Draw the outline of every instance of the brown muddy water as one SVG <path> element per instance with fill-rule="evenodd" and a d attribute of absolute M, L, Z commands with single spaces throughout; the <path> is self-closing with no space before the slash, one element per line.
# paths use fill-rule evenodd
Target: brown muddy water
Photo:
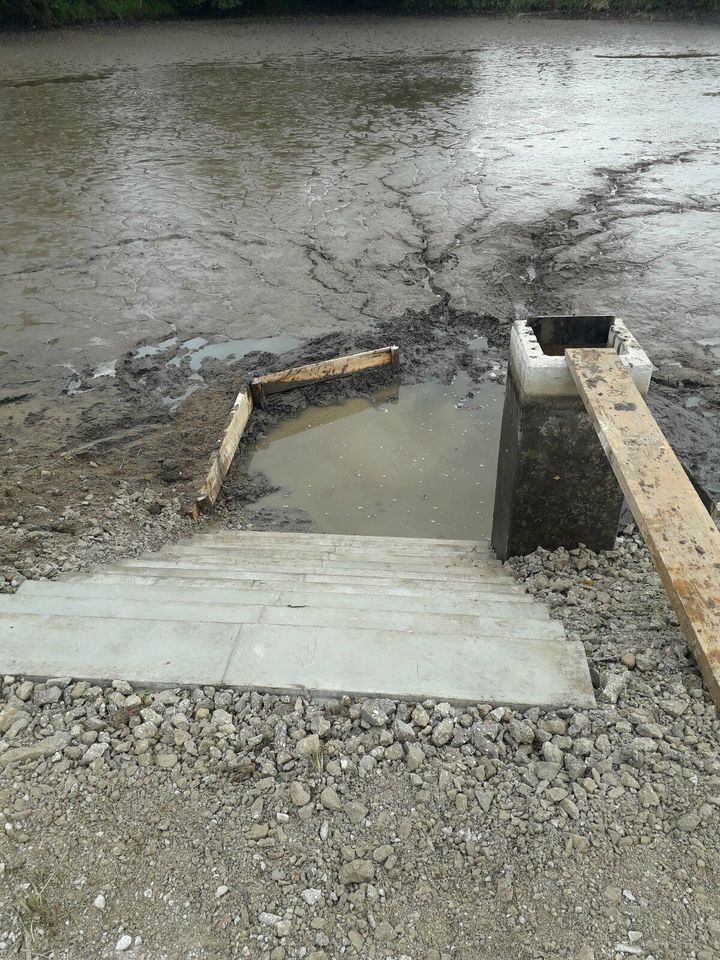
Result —
<path fill-rule="evenodd" d="M 428 307 L 447 291 L 455 307 L 512 316 L 530 308 L 550 273 L 554 296 L 571 309 L 623 314 L 638 334 L 691 341 L 717 335 L 718 102 L 705 94 L 720 91 L 720 59 L 677 55 L 720 52 L 720 29 L 707 25 L 363 17 L 325 20 L 258 20 L 75 30 L 0 37 L 0 108 L 3 204 L 0 209 L 0 294 L 5 312 L 0 338 L 5 378 L 71 377 L 71 370 L 111 363 L 141 340 L 260 337 L 321 332 Z M 545 260 L 532 228 L 557 210 L 567 211 L 574 243 Z M 645 267 L 653 281 L 638 289 L 635 272 Z M 610 210 L 598 210 L 596 199 L 609 192 Z"/>
<path fill-rule="evenodd" d="M 696 474 L 714 484 L 720 468 L 720 245 L 718 241 L 720 29 L 717 25 L 363 16 L 106 27 L 0 36 L 0 303 L 0 459 L 9 484 L 0 490 L 0 521 L 57 508 L 90 490 L 105 497 L 121 477 L 133 485 L 191 483 L 203 468 L 228 402 L 245 374 L 265 370 L 312 338 L 337 333 L 340 346 L 378 347 L 395 318 L 426 317 L 442 341 L 448 316 L 490 317 L 503 338 L 511 319 L 537 313 L 614 313 L 624 317 L 658 367 L 652 402 L 665 430 Z M 55 502 L 36 484 L 18 486 L 63 454 L 102 449 L 96 469 L 65 455 Z M 408 384 L 437 376 L 432 363 L 417 365 Z M 412 323 L 405 323 L 404 355 L 414 351 Z M 421 348 L 431 358 L 432 336 Z"/>
<path fill-rule="evenodd" d="M 474 388 L 468 376 L 461 373 L 447 386 L 434 381 L 407 387 L 390 384 L 364 398 L 350 398 L 333 406 L 308 408 L 297 417 L 275 426 L 251 453 L 250 468 L 261 471 L 281 490 L 257 501 L 257 509 L 276 511 L 282 524 L 283 511 L 303 510 L 318 531 L 330 533 L 482 540 L 490 536 L 504 390 L 490 381 Z"/>

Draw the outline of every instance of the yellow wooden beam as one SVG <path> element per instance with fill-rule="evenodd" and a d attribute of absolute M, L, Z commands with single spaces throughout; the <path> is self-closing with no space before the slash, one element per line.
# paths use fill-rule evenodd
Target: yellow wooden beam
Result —
<path fill-rule="evenodd" d="M 260 405 L 265 395 L 287 391 L 302 386 L 351 375 L 357 372 L 390 364 L 396 373 L 399 368 L 399 348 L 395 346 L 378 349 L 304 365 L 273 373 L 253 379 L 249 385 L 255 403 Z"/>
<path fill-rule="evenodd" d="M 239 392 L 227 421 L 219 447 L 211 456 L 207 475 L 190 509 L 190 514 L 195 520 L 203 512 L 209 509 L 215 504 L 224 480 L 237 450 L 239 443 L 252 411 L 253 403 L 249 390 L 245 388 Z"/>
<path fill-rule="evenodd" d="M 715 704 L 720 707 L 720 533 L 698 497 L 673 451 L 615 351 L 602 349 L 568 349 L 565 355 L 568 366 L 635 519 L 640 529 Z"/>

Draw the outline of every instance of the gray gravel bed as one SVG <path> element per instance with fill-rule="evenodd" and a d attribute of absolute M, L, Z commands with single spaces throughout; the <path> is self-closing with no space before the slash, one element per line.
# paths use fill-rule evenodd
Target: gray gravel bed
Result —
<path fill-rule="evenodd" d="M 0 810 L 0 957 L 106 958 L 120 956 L 148 960 L 241 957 L 310 960 L 356 957 L 390 960 L 670 958 L 717 959 L 720 934 L 720 719 L 703 686 L 642 542 L 629 527 L 611 553 L 541 551 L 510 563 L 512 570 L 586 646 L 598 695 L 597 709 L 518 712 L 484 703 L 457 709 L 443 702 L 401 703 L 389 700 L 320 702 L 207 687 L 156 691 L 135 689 L 121 679 L 104 686 L 62 677 L 38 684 L 20 677 L 4 677 L 0 707 Z"/>

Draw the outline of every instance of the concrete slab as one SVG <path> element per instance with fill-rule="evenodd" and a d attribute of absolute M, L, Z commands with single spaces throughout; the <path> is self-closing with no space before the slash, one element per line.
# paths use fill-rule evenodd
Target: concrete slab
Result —
<path fill-rule="evenodd" d="M 456 545 L 437 548 L 407 545 L 407 541 L 395 540 L 384 547 L 380 544 L 335 543 L 328 541 L 313 544 L 306 541 L 285 540 L 284 533 L 282 543 L 268 539 L 256 540 L 245 539 L 240 540 L 229 537 L 200 534 L 196 539 L 179 541 L 178 546 L 191 546 L 220 548 L 236 550 L 245 546 L 252 546 L 253 551 L 264 549 L 276 551 L 280 548 L 297 553 L 331 553 L 336 556 L 401 557 L 410 558 L 453 558 L 465 555 L 474 555 L 486 559 L 496 559 L 488 544 L 470 543 L 463 546 Z"/>
<path fill-rule="evenodd" d="M 321 608 L 310 604 L 300 607 L 277 606 L 264 608 L 260 617 L 260 624 L 307 626 L 329 626 L 339 630 L 360 629 L 379 631 L 398 631 L 416 633 L 440 633 L 446 638 L 452 633 L 475 637 L 487 634 L 541 639 L 552 638 L 566 639 L 561 625 L 556 621 L 540 621 L 527 618 L 523 607 L 518 611 L 506 611 L 503 616 L 491 617 L 478 613 L 463 616 L 456 613 L 409 612 L 405 611 L 337 608 Z"/>
<path fill-rule="evenodd" d="M 245 561 L 250 553 L 254 562 L 302 561 L 317 562 L 333 561 L 340 566 L 358 565 L 379 566 L 385 569 L 394 568 L 413 569 L 451 569 L 461 566 L 501 572 L 503 567 L 496 558 L 483 551 L 459 551 L 435 556 L 407 555 L 401 552 L 384 554 L 378 550 L 369 551 L 351 550 L 313 550 L 308 547 L 295 548 L 291 547 L 283 548 L 261 545 L 247 550 L 228 544 L 198 544 L 182 542 L 165 548 L 152 555 L 159 557 L 188 558 L 192 557 L 225 560 L 234 563 Z"/>
<path fill-rule="evenodd" d="M 448 637 L 441 640 L 435 635 L 407 634 L 383 631 L 363 631 L 362 638 L 341 636 L 331 628 L 293 628 L 247 625 L 242 628 L 240 638 L 224 676 L 224 682 L 240 688 L 299 693 L 304 690 L 314 695 L 371 694 L 414 700 L 432 698 L 461 703 L 486 702 L 520 707 L 562 704 L 588 708 L 594 704 L 594 695 L 581 645 L 561 640 L 513 640 L 509 656 L 508 636 L 477 639 Z"/>
<path fill-rule="evenodd" d="M 319 606 L 309 603 L 298 605 L 258 605 L 194 602 L 186 591 L 185 598 L 169 601 L 155 596 L 154 592 L 143 599 L 95 597 L 68 597 L 55 595 L 15 596 L 0 595 L 0 613 L 36 614 L 60 617 L 113 618 L 129 620 L 140 620 L 227 623 L 231 624 L 264 623 L 276 625 L 329 626 L 338 629 L 353 629 L 390 630 L 447 634 L 452 633 L 478 635 L 486 633 L 540 638 L 565 637 L 562 628 L 556 621 L 540 621 L 527 618 L 523 611 L 505 611 L 502 616 L 489 617 L 477 611 L 472 614 L 443 613 Z"/>
<path fill-rule="evenodd" d="M 236 624 L 204 624 L 200 631 L 196 623 L 167 622 L 97 618 L 43 616 L 39 614 L 0 613 L 0 652 L 3 671 L 33 677 L 66 676 L 95 680 L 120 678 L 142 684 L 163 686 L 217 684 L 222 679 L 240 630 Z"/>
<path fill-rule="evenodd" d="M 266 540 L 277 544 L 278 540 L 284 543 L 328 544 L 363 547 L 376 546 L 383 550 L 401 547 L 410 551 L 416 548 L 422 548 L 434 551 L 441 551 L 454 547 L 466 549 L 481 545 L 489 546 L 489 540 L 470 540 L 398 537 L 317 533 L 260 531 L 250 530 L 211 530 L 197 534 L 199 538 L 213 537 L 219 540 L 245 541 L 256 543 Z"/>
<path fill-rule="evenodd" d="M 193 601 L 199 603 L 218 603 L 286 605 L 300 606 L 310 603 L 315 605 L 359 609 L 406 610 L 436 613 L 463 613 L 499 616 L 522 605 L 524 617 L 549 620 L 548 608 L 526 593 L 493 593 L 485 591 L 449 592 L 418 591 L 411 587 L 369 592 L 360 587 L 344 584 L 280 584 L 277 590 L 266 589 L 268 585 L 257 581 L 222 581 L 197 578 L 192 581 Z M 82 578 L 67 578 L 54 581 L 25 581 L 17 592 L 19 597 L 46 595 L 143 599 L 147 597 L 147 587 L 153 586 L 152 595 L 160 599 L 187 601 L 189 588 L 187 582 L 155 576 L 110 573 L 88 575 Z"/>
<path fill-rule="evenodd" d="M 235 551 L 212 549 L 200 551 L 186 548 L 173 547 L 148 555 L 148 560 L 169 561 L 168 565 L 180 562 L 202 566 L 221 567 L 231 569 L 292 569 L 301 566 L 306 573 L 332 571 L 351 575 L 357 573 L 378 576 L 389 574 L 407 579 L 427 579 L 437 575 L 455 574 L 477 576 L 507 580 L 507 575 L 498 561 L 470 561 L 464 558 L 459 562 L 415 560 L 411 559 L 361 558 L 339 558 L 330 553 L 319 556 L 253 552 L 249 558 Z"/>
<path fill-rule="evenodd" d="M 219 570 L 242 573 L 258 577 L 265 574 L 278 572 L 296 575 L 331 574 L 337 578 L 371 577 L 384 578 L 387 572 L 395 580 L 415 581 L 478 583 L 481 576 L 484 582 L 507 583 L 508 577 L 500 568 L 490 572 L 467 566 L 452 567 L 439 565 L 416 567 L 410 564 L 405 568 L 387 570 L 382 564 L 372 565 L 350 561 L 339 562 L 322 560 L 315 562 L 300 560 L 296 561 L 279 559 L 265 561 L 250 557 L 245 560 L 239 559 L 234 562 L 206 555 L 190 556 L 186 559 L 150 554 L 143 558 L 124 561 L 117 565 L 122 568 L 149 567 L 178 570 Z"/>
<path fill-rule="evenodd" d="M 156 621 L 170 621 L 203 623 L 208 622 L 240 625 L 249 622 L 258 623 L 265 608 L 261 603 L 256 605 L 225 603 L 206 604 L 194 602 L 186 590 L 184 599 L 165 600 L 154 595 L 153 591 L 139 600 L 124 596 L 113 599 L 106 597 L 79 596 L 70 597 L 42 594 L 34 596 L 20 595 L 13 597 L 0 595 L 0 613 L 40 614 L 46 616 Z"/>
<path fill-rule="evenodd" d="M 160 563 L 140 565 L 144 561 L 138 561 L 138 565 L 128 563 L 112 568 L 119 576 L 123 575 L 181 581 L 196 581 L 195 586 L 199 586 L 201 581 L 232 583 L 240 588 L 243 583 L 265 589 L 270 585 L 293 584 L 306 586 L 324 584 L 347 593 L 354 589 L 366 593 L 371 592 L 368 588 L 386 593 L 389 589 L 407 587 L 415 594 L 419 593 L 415 579 L 401 579 L 390 576 L 382 577 L 345 576 L 329 574 L 305 574 L 283 570 L 270 569 L 262 571 L 252 570 L 231 570 L 206 566 L 201 568 L 185 565 L 168 567 Z M 466 594 L 475 591 L 479 594 L 487 593 L 516 596 L 523 593 L 522 587 L 507 578 L 489 580 L 479 577 L 452 577 L 441 581 L 423 580 L 423 588 L 429 591 Z"/>

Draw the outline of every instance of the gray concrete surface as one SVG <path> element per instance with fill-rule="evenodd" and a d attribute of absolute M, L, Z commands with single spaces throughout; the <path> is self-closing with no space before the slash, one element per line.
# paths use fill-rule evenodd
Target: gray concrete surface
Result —
<path fill-rule="evenodd" d="M 312 535 L 246 534 L 205 537 L 97 573 L 50 582 L 26 582 L 16 595 L 0 597 L 0 652 L 5 672 L 42 677 L 61 675 L 95 680 L 121 678 L 140 684 L 212 684 L 273 691 L 394 696 L 413 700 L 436 699 L 519 705 L 591 705 L 595 700 L 582 645 L 567 640 L 560 624 L 549 619 L 546 607 L 535 602 L 475 545 L 387 541 L 388 556 L 383 560 L 384 543 L 363 544 L 361 537 L 339 545 L 355 559 L 328 550 L 328 540 Z M 481 558 L 477 567 L 465 565 L 476 552 Z M 136 570 L 154 570 L 153 577 L 137 576 Z"/>

